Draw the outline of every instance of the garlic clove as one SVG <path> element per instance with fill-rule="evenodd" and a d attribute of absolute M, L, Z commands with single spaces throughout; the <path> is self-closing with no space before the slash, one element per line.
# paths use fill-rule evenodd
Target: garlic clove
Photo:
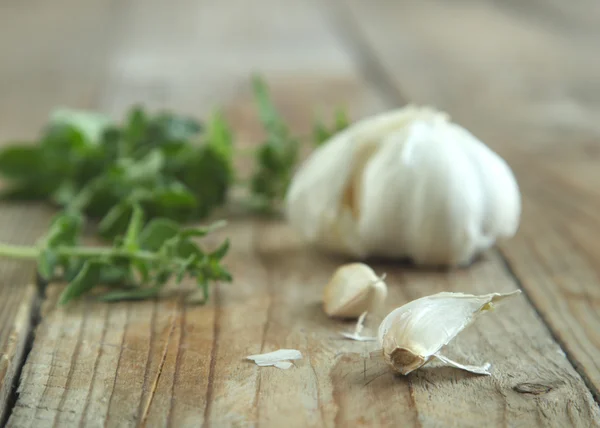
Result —
<path fill-rule="evenodd" d="M 448 343 L 475 320 L 480 314 L 491 309 L 500 302 L 510 297 L 520 294 L 520 289 L 510 293 L 495 293 L 483 295 L 475 295 L 459 293 L 444 292 L 414 300 L 396 309 L 388 314 L 381 323 L 378 330 L 378 339 L 385 361 L 396 371 L 402 374 L 408 374 L 429 362 L 433 356 L 443 361 L 445 357 L 438 355 L 439 350 Z M 456 366 L 461 364 L 452 362 Z"/>
<path fill-rule="evenodd" d="M 404 375 L 406 375 L 427 363 L 431 357 L 422 356 L 407 348 L 399 346 L 392 336 L 385 336 L 383 347 L 382 346 L 384 359 L 393 370 Z"/>
<path fill-rule="evenodd" d="M 384 281 L 384 277 L 378 277 L 370 267 L 362 263 L 351 263 L 342 266 L 337 269 L 323 291 L 323 307 L 326 314 L 331 317 L 350 318 L 354 318 L 358 317 L 365 312 L 376 312 L 382 307 L 387 296 L 387 287 Z"/>

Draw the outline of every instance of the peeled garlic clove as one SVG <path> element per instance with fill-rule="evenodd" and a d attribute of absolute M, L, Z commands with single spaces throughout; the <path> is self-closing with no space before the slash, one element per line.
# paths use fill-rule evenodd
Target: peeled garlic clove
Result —
<path fill-rule="evenodd" d="M 325 313 L 330 317 L 351 318 L 359 317 L 363 312 L 376 312 L 382 307 L 387 294 L 387 287 L 382 278 L 377 276 L 373 270 L 368 266 L 362 263 L 352 263 L 341 266 L 337 269 L 331 279 L 325 287 L 323 294 L 323 305 Z"/>
<path fill-rule="evenodd" d="M 411 106 L 359 121 L 334 136 L 311 154 L 294 176 L 286 196 L 286 213 L 288 220 L 307 242 L 332 251 L 360 258 L 371 256 L 410 258 L 418 265 L 453 266 L 467 265 L 480 253 L 493 245 L 497 240 L 514 236 L 518 227 L 521 209 L 519 189 L 511 170 L 505 161 L 465 129 L 450 121 L 447 115 L 432 109 Z"/>
<path fill-rule="evenodd" d="M 477 318 L 482 313 L 493 308 L 495 304 L 509 297 L 519 294 L 520 290 L 504 294 L 496 293 L 478 296 L 469 294 L 444 292 L 414 300 L 400 307 L 389 313 L 379 326 L 378 333 L 378 339 L 385 360 L 394 370 L 402 374 L 407 374 L 426 364 L 433 357 L 437 357 L 444 362 L 445 357 L 439 355 L 438 351 Z M 454 365 L 467 370 L 470 366 L 462 365 L 455 363 Z M 485 367 L 477 370 L 485 371 Z"/>

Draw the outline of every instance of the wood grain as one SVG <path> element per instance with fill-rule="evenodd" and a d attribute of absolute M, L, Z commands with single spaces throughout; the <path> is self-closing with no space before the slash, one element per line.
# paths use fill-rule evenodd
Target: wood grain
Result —
<path fill-rule="evenodd" d="M 98 88 L 98 77 L 105 41 L 99 30 L 110 14 L 110 7 L 105 2 L 83 5 L 76 1 L 63 0 L 53 4 L 36 1 L 32 3 L 4 2 L 0 5 L 0 52 L 3 58 L 0 75 L 0 142 L 25 141 L 36 137 L 52 109 L 61 106 L 88 108 L 94 103 L 95 92 Z M 25 261 L 8 261 L 2 258 L 0 265 L 0 368 L 0 424 L 4 420 L 7 410 L 7 399 L 13 399 L 16 376 L 20 371 L 33 316 L 37 310 L 39 296 L 35 286 L 34 263 Z M 0 242 L 33 245 L 45 232 L 53 211 L 40 204 L 10 204 L 4 201 L 0 206 Z M 91 45 L 95 47 L 93 57 L 85 49 Z"/>
<path fill-rule="evenodd" d="M 155 302 L 106 305 L 89 301 L 79 302 L 64 310 L 55 308 L 59 287 L 50 288 L 43 310 L 43 319 L 24 371 L 18 400 L 8 425 L 16 427 L 37 426 L 199 426 L 278 426 L 285 420 L 289 426 L 385 426 L 401 420 L 408 426 L 438 426 L 450 423 L 459 426 L 592 426 L 600 415 L 588 391 L 525 298 L 519 298 L 486 317 L 459 337 L 448 351 L 452 358 L 471 363 L 492 362 L 493 377 L 472 376 L 449 368 L 431 367 L 405 377 L 393 376 L 382 362 L 362 356 L 374 345 L 343 340 L 337 332 L 352 328 L 351 324 L 328 320 L 319 304 L 322 287 L 340 261 L 326 257 L 303 246 L 283 223 L 235 220 L 225 233 L 233 238 L 234 250 L 227 259 L 237 281 L 215 290 L 209 306 L 185 306 L 176 299 Z M 425 294 L 446 290 L 479 293 L 514 290 L 515 284 L 494 254 L 471 269 L 447 274 L 410 271 L 397 266 L 372 264 L 377 272 L 387 272 L 390 289 L 389 309 Z M 304 357 L 290 371 L 257 367 L 243 357 L 280 348 L 300 349 Z"/>
<path fill-rule="evenodd" d="M 515 272 L 570 357 L 589 384 L 596 396 L 600 398 L 600 361 L 598 357 L 600 350 L 600 272 L 598 268 L 600 261 L 600 248 L 594 238 L 600 231 L 600 220 L 597 214 L 600 210 L 600 196 L 595 185 L 600 179 L 594 181 L 589 172 L 598 171 L 597 167 L 592 169 L 585 167 L 594 163 L 594 158 L 576 162 L 531 162 L 539 172 L 536 180 L 522 180 L 529 198 L 523 214 L 523 224 L 517 237 L 504 245 L 503 249 Z"/>
<path fill-rule="evenodd" d="M 595 76 L 600 70 L 598 62 L 589 58 L 589 43 L 600 38 L 600 16 L 582 2 L 575 2 L 563 19 L 557 10 L 567 10 L 557 2 L 488 2 L 466 1 L 451 5 L 443 2 L 379 2 L 376 8 L 366 7 L 364 3 L 352 0 L 343 3 L 347 27 L 367 40 L 365 48 L 373 48 L 378 62 L 396 90 L 412 102 L 435 105 L 446 110 L 508 160 L 522 188 L 524 211 L 519 233 L 502 247 L 503 253 L 529 297 L 597 397 L 600 389 L 599 350 L 600 322 L 596 298 L 600 283 L 597 267 L 600 262 L 600 247 L 590 239 L 598 234 L 598 213 L 600 209 L 599 129 L 600 109 L 600 84 Z M 394 31 L 395 39 L 387 37 Z"/>
<path fill-rule="evenodd" d="M 232 251 L 225 260 L 234 274 L 235 283 L 215 288 L 207 306 L 189 306 L 176 297 L 143 303 L 103 304 L 84 299 L 62 309 L 55 308 L 60 285 L 49 287 L 32 350 L 23 369 L 18 398 L 8 423 L 9 427 L 134 426 L 274 426 L 462 426 L 568 426 L 581 427 L 600 426 L 600 413 L 587 388 L 533 307 L 524 296 L 488 315 L 458 338 L 447 351 L 450 357 L 469 363 L 492 362 L 492 377 L 473 376 L 450 368 L 430 367 L 405 377 L 394 376 L 378 359 L 364 357 L 373 344 L 347 341 L 338 332 L 353 325 L 325 318 L 319 303 L 322 288 L 341 261 L 304 247 L 284 223 L 236 216 L 222 233 L 232 238 Z M 380 35 L 375 54 L 384 59 L 377 65 L 355 45 L 374 38 L 338 26 L 347 18 L 338 3 L 284 2 L 275 0 L 215 2 L 184 0 L 175 8 L 162 0 L 135 1 L 108 7 L 109 2 L 97 0 L 74 10 L 89 22 L 93 13 L 109 26 L 110 37 L 101 39 L 99 30 L 87 36 L 80 46 L 101 51 L 96 76 L 84 65 L 81 80 L 90 75 L 92 104 L 117 117 L 135 101 L 203 116 L 216 104 L 225 106 L 241 145 L 250 145 L 260 137 L 247 84 L 251 71 L 261 71 L 268 78 L 276 101 L 297 132 L 306 133 L 315 109 L 347 104 L 355 118 L 386 108 L 397 95 L 388 96 L 372 71 L 398 73 L 389 86 L 411 81 L 419 71 L 423 74 L 405 100 L 424 101 L 423 88 L 436 82 L 436 75 L 422 61 L 437 50 L 400 57 L 392 67 L 384 50 L 394 45 L 393 33 L 414 36 L 403 43 L 406 49 L 421 32 L 416 23 L 401 30 L 373 12 L 390 13 L 391 2 L 374 1 L 376 8 L 354 9 L 364 15 L 361 25 Z M 517 283 L 494 251 L 470 269 L 448 273 L 415 271 L 405 267 L 372 263 L 377 272 L 387 272 L 390 291 L 388 310 L 420 296 L 445 290 L 481 293 L 516 290 Z M 284 347 L 299 349 L 304 357 L 289 371 L 258 367 L 243 357 Z M 472 108 L 454 108 L 465 120 L 484 121 L 486 133 L 508 137 L 504 122 L 494 120 L 491 98 L 482 99 Z M 439 6 L 428 2 L 419 13 L 407 16 L 421 19 Z M 509 26 L 510 20 L 490 15 L 486 22 Z M 57 28 L 69 18 L 56 16 L 50 28 Z M 454 92 L 444 99 L 449 108 L 457 105 Z M 485 9 L 466 18 L 473 26 Z M 451 76 L 461 76 L 459 62 Z M 522 131 L 537 136 L 533 126 Z M 505 120 L 519 122 L 516 113 Z M 442 23 L 443 8 L 435 16 Z M 485 106 L 487 113 L 474 111 Z"/>
<path fill-rule="evenodd" d="M 7 404 L 13 399 L 14 389 L 23 362 L 25 349 L 30 335 L 32 319 L 35 313 L 36 306 L 39 302 L 38 290 L 35 284 L 34 265 L 28 261 L 16 261 L 4 259 L 0 261 L 0 421 L 4 421 Z M 9 242 L 15 244 L 34 244 L 36 239 L 42 235 L 48 220 L 48 211 L 40 209 L 39 205 L 31 206 L 20 204 L 11 205 L 4 203 L 0 207 L 0 242 Z"/>

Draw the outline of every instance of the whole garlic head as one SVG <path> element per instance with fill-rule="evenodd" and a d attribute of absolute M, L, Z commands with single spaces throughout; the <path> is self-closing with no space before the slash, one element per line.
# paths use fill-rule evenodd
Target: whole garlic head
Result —
<path fill-rule="evenodd" d="M 286 215 L 292 226 L 309 242 L 327 250 L 359 258 L 374 256 L 411 259 L 418 265 L 452 266 L 469 264 L 476 255 L 493 245 L 497 239 L 514 236 L 518 227 L 521 205 L 519 190 L 512 172 L 506 162 L 465 129 L 450 121 L 447 115 L 432 109 L 411 106 L 359 121 L 334 136 L 311 154 L 294 176 L 286 197 Z"/>

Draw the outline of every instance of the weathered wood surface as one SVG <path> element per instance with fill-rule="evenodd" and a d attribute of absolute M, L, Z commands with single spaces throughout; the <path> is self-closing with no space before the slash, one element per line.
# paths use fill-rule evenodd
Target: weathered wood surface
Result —
<path fill-rule="evenodd" d="M 35 281 L 34 267 L 32 263 L 2 260 L 0 264 L 0 422 L 5 416 L 5 410 L 13 397 L 16 379 L 23 364 L 23 356 L 31 330 L 32 318 L 35 314 L 36 306 L 39 302 Z M 48 210 L 41 209 L 37 206 L 29 206 L 21 204 L 12 205 L 2 204 L 0 208 L 0 238 L 1 242 L 12 242 L 22 244 L 33 244 L 38 237 L 42 235 L 46 227 Z M 15 229 L 16 223 L 22 226 Z"/>
<path fill-rule="evenodd" d="M 89 107 L 98 87 L 96 64 L 82 57 L 81 47 L 86 43 L 95 45 L 95 59 L 101 62 L 103 45 L 97 22 L 109 8 L 105 2 L 98 2 L 84 6 L 75 1 L 61 1 L 62 8 L 55 4 L 36 2 L 35 6 L 19 2 L 3 2 L 0 6 L 0 54 L 2 58 L 0 68 L 0 142 L 27 140 L 35 137 L 52 109 L 58 106 Z M 0 425 L 4 419 L 8 402 L 14 399 L 15 375 L 19 373 L 23 363 L 22 358 L 31 330 L 31 318 L 36 315 L 39 296 L 35 286 L 34 264 L 28 262 L 1 259 L 0 267 Z M 45 232 L 53 210 L 38 204 L 14 204 L 3 202 L 0 206 L 0 241 L 16 244 L 33 244 Z M 89 72 L 85 75 L 79 72 L 83 69 Z M 65 15 L 64 10 L 69 10 L 71 15 Z M 70 20 L 70 16 L 80 18 Z"/>
<path fill-rule="evenodd" d="M 281 2 L 276 0 L 212 2 L 189 0 L 172 5 L 158 0 L 114 4 L 99 0 L 83 3 L 63 0 L 34 12 L 18 2 L 3 6 L 0 22 L 8 21 L 1 34 L 13 35 L 29 22 L 50 30 L 51 54 L 40 41 L 31 41 L 31 58 L 0 37 L 0 45 L 15 61 L 0 72 L 22 83 L 24 94 L 12 88 L 9 97 L 22 111 L 13 112 L 3 97 L 0 109 L 20 121 L 10 133 L 26 133 L 26 97 L 38 99 L 27 83 L 54 70 L 43 84 L 43 107 L 35 107 L 32 126 L 38 126 L 55 103 L 97 107 L 117 116 L 134 101 L 204 115 L 216 104 L 225 105 L 243 146 L 257 140 L 257 129 L 248 91 L 249 72 L 260 70 L 268 77 L 278 104 L 297 130 L 305 133 L 315 108 L 347 104 L 354 118 L 406 102 L 435 103 L 480 135 L 511 161 L 524 184 L 525 208 L 522 232 L 502 249 L 518 278 L 506 268 L 503 258 L 493 250 L 472 269 L 450 273 L 421 272 L 390 265 L 373 265 L 389 276 L 389 309 L 420 296 L 444 290 L 480 293 L 514 290 L 521 282 L 532 303 L 523 295 L 463 333 L 450 348 L 450 356 L 471 363 L 492 362 L 494 373 L 491 377 L 472 376 L 449 368 L 429 368 L 406 377 L 395 377 L 379 362 L 361 356 L 373 345 L 342 340 L 337 333 L 352 326 L 326 319 L 319 306 L 321 288 L 341 261 L 305 249 L 283 223 L 235 217 L 223 233 L 232 238 L 232 251 L 227 259 L 236 281 L 215 290 L 207 306 L 187 306 L 177 299 L 106 305 L 83 300 L 61 310 L 55 308 L 59 285 L 48 288 L 32 350 L 23 369 L 18 397 L 8 425 L 13 427 L 78 426 L 496 426 L 600 426 L 600 414 L 585 383 L 552 336 L 556 336 L 591 386 L 598 361 L 597 315 L 588 296 L 596 296 L 598 248 L 593 239 L 597 226 L 597 171 L 585 149 L 597 130 L 593 122 L 593 62 L 581 54 L 586 46 L 566 38 L 567 30 L 540 30 L 525 11 L 500 9 L 499 3 L 466 1 L 450 7 L 441 2 Z M 544 110 L 546 90 L 550 87 L 589 102 L 566 125 Z M 305 357 L 288 371 L 259 367 L 242 359 L 247 355 L 284 347 L 300 349 Z M 585 97 L 571 88 L 587 83 Z M 570 143 L 571 149 L 562 148 L 555 133 Z M 556 177 L 552 187 L 542 186 L 545 177 Z M 556 15 L 541 1 L 532 6 Z M 594 34 L 581 28 L 578 37 Z M 556 229 L 574 215 L 568 227 Z M 552 55 L 572 61 L 564 65 Z"/>
<path fill-rule="evenodd" d="M 304 248 L 282 224 L 247 221 L 234 222 L 227 234 L 234 238 L 229 262 L 238 281 L 217 291 L 210 305 L 203 307 L 183 305 L 176 300 L 145 304 L 129 303 L 110 305 L 82 301 L 67 310 L 55 310 L 57 287 L 50 288 L 33 349 L 25 366 L 19 398 L 8 426 L 95 426 L 135 426 L 138 421 L 149 426 L 197 426 L 202 423 L 214 426 L 259 425 L 320 426 L 385 426 L 401 420 L 409 426 L 439 426 L 451 423 L 460 426 L 588 426 L 599 415 L 588 391 L 525 299 L 521 298 L 488 317 L 460 337 L 451 349 L 452 357 L 472 363 L 494 362 L 494 374 L 491 378 L 474 376 L 446 368 L 430 368 L 406 377 L 394 377 L 383 364 L 360 355 L 372 346 L 339 338 L 338 332 L 352 326 L 327 320 L 318 304 L 323 285 L 338 264 Z M 447 275 L 413 272 L 390 266 L 376 266 L 376 270 L 387 272 L 391 291 L 390 308 L 425 294 L 446 290 L 481 293 L 512 290 L 516 286 L 496 256 L 492 255 L 472 269 Z M 244 360 L 244 356 L 283 347 L 299 349 L 305 357 L 290 371 L 258 367 Z"/>

